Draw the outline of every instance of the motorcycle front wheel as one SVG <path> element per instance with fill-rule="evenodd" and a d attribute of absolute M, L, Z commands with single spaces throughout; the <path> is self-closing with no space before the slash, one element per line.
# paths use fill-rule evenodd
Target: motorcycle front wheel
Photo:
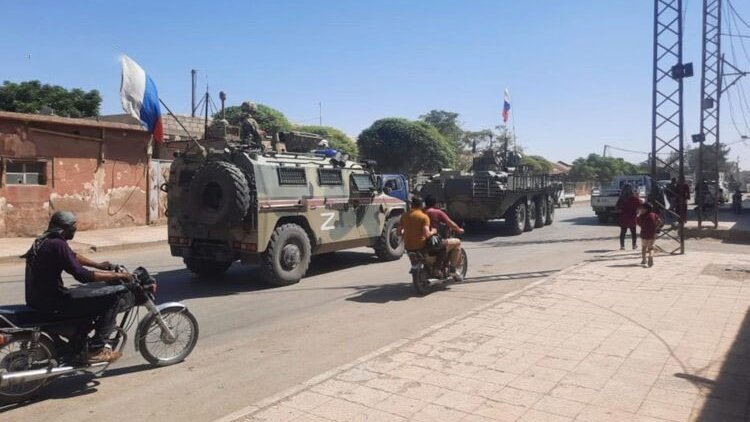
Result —
<path fill-rule="evenodd" d="M 36 348 L 32 351 L 30 338 L 22 336 L 11 340 L 0 348 L 0 374 L 5 374 L 40 369 L 44 369 L 56 366 L 53 348 L 49 342 L 41 340 Z M 6 404 L 23 402 L 33 397 L 42 387 L 48 383 L 49 379 L 44 378 L 30 381 L 20 381 L 0 388 L 0 404 Z"/>
<path fill-rule="evenodd" d="M 199 333 L 199 327 L 196 319 L 186 308 L 178 307 L 166 308 L 160 312 L 161 317 L 174 336 L 173 338 L 169 338 L 169 333 L 162 329 L 156 314 L 151 314 L 142 322 L 139 332 L 138 344 L 141 355 L 151 364 L 157 366 L 166 366 L 181 362 L 191 353 L 197 342 Z"/>

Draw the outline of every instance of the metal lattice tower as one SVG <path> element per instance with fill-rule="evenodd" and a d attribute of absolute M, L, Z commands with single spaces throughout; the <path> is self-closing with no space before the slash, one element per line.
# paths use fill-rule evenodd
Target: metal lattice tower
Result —
<path fill-rule="evenodd" d="M 721 22 L 722 0 L 703 0 L 702 51 L 701 102 L 701 111 L 700 132 L 698 136 L 699 145 L 698 162 L 696 172 L 696 183 L 700 184 L 702 180 L 710 180 L 716 183 L 715 192 L 718 192 L 719 174 L 718 162 L 720 143 L 720 100 L 722 89 L 722 73 L 723 57 L 721 51 Z M 704 215 L 704 195 L 696 193 L 696 203 L 698 207 L 698 223 L 701 227 L 706 216 L 718 227 L 718 206 L 711 207 L 709 216 Z M 715 148 L 716 158 L 715 163 L 704 168 L 703 164 L 707 149 Z"/>
<path fill-rule="evenodd" d="M 692 76 L 692 64 L 682 64 L 683 43 L 682 38 L 682 0 L 655 0 L 654 5 L 653 87 L 652 100 L 652 130 L 651 175 L 655 188 L 658 173 L 677 174 L 684 178 L 683 117 L 683 77 Z M 660 243 L 669 253 L 684 253 L 684 220 L 672 212 L 679 222 L 676 226 L 665 226 L 659 235 L 659 239 L 675 241 L 671 249 L 666 241 Z M 651 198 L 662 208 L 666 208 L 662 198 Z"/>

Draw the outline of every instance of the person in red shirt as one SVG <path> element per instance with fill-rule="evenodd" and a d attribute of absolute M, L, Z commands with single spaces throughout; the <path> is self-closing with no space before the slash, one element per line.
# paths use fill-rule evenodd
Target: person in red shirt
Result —
<path fill-rule="evenodd" d="M 437 202 L 434 196 L 429 195 L 425 197 L 425 208 L 424 212 L 430 217 L 430 228 L 434 230 L 439 230 L 441 224 L 443 224 L 453 231 L 459 234 L 463 234 L 464 230 L 453 221 L 449 217 L 445 212 L 436 207 Z M 457 238 L 442 238 L 442 244 L 445 249 L 451 264 L 451 275 L 457 278 L 456 268 L 460 265 L 461 249 L 461 241 Z"/>
<path fill-rule="evenodd" d="M 639 210 L 638 224 L 641 228 L 641 232 L 640 234 L 642 246 L 642 260 L 641 264 L 649 267 L 653 266 L 653 251 L 656 235 L 656 231 L 661 222 L 659 217 L 653 210 L 651 203 L 644 203 Z"/>
<path fill-rule="evenodd" d="M 623 191 L 616 205 L 620 212 L 618 220 L 620 228 L 620 250 L 625 250 L 625 239 L 627 231 L 630 230 L 632 241 L 632 249 L 637 250 L 637 241 L 636 234 L 637 216 L 638 210 L 641 205 L 641 201 L 636 192 L 634 192 L 631 185 L 628 184 L 623 187 Z"/>

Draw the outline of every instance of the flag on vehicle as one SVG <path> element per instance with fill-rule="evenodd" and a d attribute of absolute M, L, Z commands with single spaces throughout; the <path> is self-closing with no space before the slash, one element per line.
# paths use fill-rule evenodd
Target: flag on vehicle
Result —
<path fill-rule="evenodd" d="M 121 101 L 123 110 L 137 119 L 145 126 L 152 135 L 155 141 L 160 144 L 163 140 L 163 128 L 158 93 L 155 83 L 153 81 L 137 63 L 127 56 L 123 55 L 121 58 L 122 72 L 121 87 Z"/>
<path fill-rule="evenodd" d="M 511 108 L 510 97 L 508 89 L 505 89 L 504 94 L 504 101 L 502 113 L 503 122 L 506 123 L 508 119 L 510 110 Z"/>

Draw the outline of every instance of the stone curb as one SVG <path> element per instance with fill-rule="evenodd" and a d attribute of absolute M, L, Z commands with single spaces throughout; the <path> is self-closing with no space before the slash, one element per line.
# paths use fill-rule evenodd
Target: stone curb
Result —
<path fill-rule="evenodd" d="M 426 336 L 455 322 L 494 306 L 499 303 L 515 298 L 544 284 L 551 284 L 557 282 L 558 277 L 590 263 L 590 261 L 583 261 L 560 271 L 552 276 L 532 283 L 519 290 L 509 292 L 490 302 L 476 307 L 459 315 L 435 324 L 411 336 L 396 341 L 375 351 L 365 355 L 349 363 L 339 366 L 266 398 L 246 407 L 214 421 L 215 422 L 232 422 L 256 411 L 276 404 L 298 393 L 336 376 L 358 365 L 396 349 L 410 342 Z"/>
<path fill-rule="evenodd" d="M 101 246 L 85 244 L 80 244 L 73 248 L 74 252 L 79 253 L 98 253 L 110 251 L 117 251 L 135 249 L 145 247 L 164 245 L 168 244 L 166 238 L 165 240 L 149 241 L 143 242 L 129 243 Z M 22 263 L 24 261 L 18 256 L 2 256 L 0 259 L 0 264 Z"/>
<path fill-rule="evenodd" d="M 697 228 L 685 228 L 685 238 L 711 238 L 742 243 L 750 243 L 750 231 L 745 230 L 715 229 L 711 227 Z"/>

